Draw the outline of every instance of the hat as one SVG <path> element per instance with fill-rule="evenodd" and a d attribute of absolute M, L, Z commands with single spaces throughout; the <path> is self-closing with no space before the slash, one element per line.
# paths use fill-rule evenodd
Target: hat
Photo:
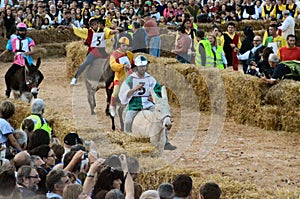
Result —
<path fill-rule="evenodd" d="M 289 15 L 290 13 L 290 11 L 289 10 L 285 10 L 281 13 L 284 15 Z"/>
<path fill-rule="evenodd" d="M 136 57 L 134 61 L 135 65 L 138 66 L 145 66 L 149 63 L 148 62 L 147 58 L 141 55 L 140 55 Z"/>
<path fill-rule="evenodd" d="M 80 138 L 77 133 L 73 132 L 71 132 L 64 137 L 64 142 L 65 144 L 73 146 L 74 145 L 78 144 L 82 144 L 82 140 Z"/>

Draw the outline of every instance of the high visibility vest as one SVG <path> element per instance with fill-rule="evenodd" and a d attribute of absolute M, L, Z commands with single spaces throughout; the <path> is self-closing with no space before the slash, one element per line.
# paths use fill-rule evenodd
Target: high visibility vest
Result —
<path fill-rule="evenodd" d="M 215 63 L 214 61 L 215 65 L 213 65 L 220 69 L 224 69 L 224 66 L 222 58 L 223 50 L 222 46 L 218 45 L 220 46 L 217 46 L 215 54 L 216 58 L 215 56 Z"/>
<path fill-rule="evenodd" d="M 32 120 L 34 123 L 34 130 L 41 129 L 46 130 L 44 131 L 48 132 L 50 138 L 51 138 L 51 134 L 52 130 L 48 123 L 47 123 L 46 119 L 38 115 L 33 114 L 29 116 L 25 119 L 32 119 Z M 22 128 L 22 124 L 20 128 L 21 130 Z"/>
<path fill-rule="evenodd" d="M 201 40 L 198 44 L 198 45 L 196 49 L 196 56 L 195 61 L 197 66 L 202 66 L 201 54 L 200 53 L 199 48 L 201 44 L 202 44 L 205 50 L 205 54 L 206 60 L 205 66 L 214 66 L 214 56 L 212 51 L 210 42 L 207 40 Z"/>

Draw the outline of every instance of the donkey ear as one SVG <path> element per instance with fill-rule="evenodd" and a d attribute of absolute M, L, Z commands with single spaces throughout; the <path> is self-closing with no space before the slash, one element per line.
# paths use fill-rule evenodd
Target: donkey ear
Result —
<path fill-rule="evenodd" d="M 155 104 L 156 102 L 158 98 L 158 97 L 154 91 L 153 88 L 150 88 L 150 91 L 152 98 L 154 102 Z"/>
<path fill-rule="evenodd" d="M 168 98 L 166 88 L 167 87 L 163 86 L 162 87 L 161 91 L 162 99 L 164 99 L 168 100 Z"/>
<path fill-rule="evenodd" d="M 37 68 L 39 68 L 41 63 L 41 59 L 40 56 L 37 60 L 36 65 Z"/>

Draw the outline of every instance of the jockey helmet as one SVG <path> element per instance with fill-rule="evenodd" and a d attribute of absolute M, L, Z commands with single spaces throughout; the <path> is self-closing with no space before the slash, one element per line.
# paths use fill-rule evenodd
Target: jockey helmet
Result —
<path fill-rule="evenodd" d="M 137 66 L 145 66 L 149 63 L 146 57 L 141 55 L 140 55 L 136 57 L 134 61 L 134 64 Z"/>
<path fill-rule="evenodd" d="M 88 23 L 89 23 L 90 26 L 92 24 L 90 23 L 97 22 L 100 20 L 100 17 L 95 16 L 90 18 Z"/>
<path fill-rule="evenodd" d="M 27 29 L 27 25 L 24 23 L 20 22 L 21 23 L 18 23 L 16 28 L 18 29 L 16 30 L 22 31 L 26 31 Z"/>
<path fill-rule="evenodd" d="M 119 44 L 122 44 L 129 45 L 129 39 L 126 37 L 121 37 L 119 40 Z"/>

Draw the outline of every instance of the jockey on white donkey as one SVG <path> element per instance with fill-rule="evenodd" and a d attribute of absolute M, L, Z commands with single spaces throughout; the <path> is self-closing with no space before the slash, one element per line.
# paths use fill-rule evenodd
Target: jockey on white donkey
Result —
<path fill-rule="evenodd" d="M 14 53 L 14 60 L 13 64 L 9 69 L 5 75 L 6 89 L 5 95 L 6 95 L 8 99 L 10 96 L 11 91 L 10 78 L 20 69 L 25 66 L 25 59 L 27 59 L 28 64 L 31 65 L 33 64 L 33 60 L 31 56 L 32 55 L 34 54 L 35 50 L 35 43 L 33 39 L 28 37 L 26 37 L 27 27 L 25 23 L 19 23 L 16 28 L 17 28 L 17 35 L 12 35 L 6 46 L 6 50 L 1 53 L 0 57 L 4 55 L 6 52 L 11 51 Z M 41 83 L 43 79 L 43 76 L 40 72 L 40 76 L 39 83 Z"/>
<path fill-rule="evenodd" d="M 125 132 L 131 133 L 132 129 L 132 124 L 134 119 L 140 111 L 145 110 L 149 110 L 153 112 L 155 109 L 154 99 L 163 97 L 167 98 L 167 96 L 162 96 L 162 94 L 166 94 L 166 92 L 162 93 L 162 88 L 160 84 L 151 75 L 146 72 L 149 63 L 146 57 L 140 55 L 135 58 L 134 63 L 137 68 L 136 72 L 132 73 L 125 81 L 121 86 L 119 94 L 119 97 L 122 104 L 128 104 L 125 119 Z M 165 134 L 166 140 L 164 147 L 165 150 L 174 150 L 177 148 L 168 142 L 168 137 L 167 130 L 165 130 Z M 151 96 L 150 89 L 153 89 L 153 94 L 158 96 Z M 161 118 L 162 121 L 165 118 Z M 153 120 L 149 122 L 154 122 Z M 169 127 L 165 129 L 169 129 Z M 147 118 L 144 119 L 147 120 Z"/>

